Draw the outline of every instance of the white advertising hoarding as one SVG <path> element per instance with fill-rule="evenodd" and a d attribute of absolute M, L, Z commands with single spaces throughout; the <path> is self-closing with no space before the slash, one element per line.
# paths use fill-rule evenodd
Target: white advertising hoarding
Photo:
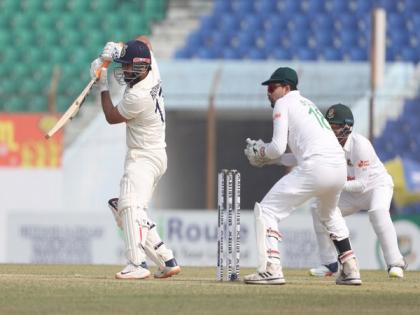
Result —
<path fill-rule="evenodd" d="M 94 213 L 53 213 L 13 212 L 8 215 L 6 247 L 6 256 L 1 261 L 11 263 L 64 263 L 87 264 L 125 264 L 124 253 L 121 231 L 115 226 L 111 213 L 98 212 Z M 157 224 L 159 232 L 164 240 L 174 252 L 179 263 L 185 266 L 215 266 L 217 251 L 216 247 L 217 215 L 216 211 L 162 210 L 153 212 L 152 216 Z M 309 213 L 305 214 L 293 214 L 280 224 L 280 230 L 283 235 L 283 240 L 280 244 L 280 251 L 284 267 L 299 268 L 307 268 L 319 264 L 316 241 L 312 226 L 312 219 Z M 366 214 L 362 213 L 346 218 L 352 236 L 351 240 L 362 269 L 376 269 L 384 267 L 377 240 Z M 395 223 L 399 237 L 401 249 L 410 264 L 410 269 L 419 269 L 420 230 L 417 224 L 407 220 L 400 220 Z M 257 261 L 253 215 L 252 211 L 241 211 L 241 267 L 256 267 Z"/>

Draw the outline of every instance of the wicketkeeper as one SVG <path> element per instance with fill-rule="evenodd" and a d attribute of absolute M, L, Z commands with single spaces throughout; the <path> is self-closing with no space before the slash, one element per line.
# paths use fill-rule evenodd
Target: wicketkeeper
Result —
<path fill-rule="evenodd" d="M 393 194 L 393 181 L 378 157 L 369 140 L 357 133 L 353 132 L 354 119 L 350 108 L 342 104 L 337 104 L 330 107 L 326 112 L 325 117 L 330 124 L 339 142 L 344 150 L 347 163 L 347 179 L 340 197 L 338 205 L 343 216 L 347 216 L 362 210 L 367 210 L 370 222 L 377 236 L 388 267 L 388 277 L 403 278 L 406 264 L 399 250 L 396 232 L 390 216 L 389 210 Z M 311 206 L 314 226 L 317 238 L 322 266 L 310 270 L 310 274 L 314 276 L 326 276 L 334 274 L 337 270 L 338 266 L 333 245 L 317 214 L 318 205 L 315 201 Z"/>
<path fill-rule="evenodd" d="M 298 206 L 315 196 L 319 201 L 317 214 L 322 225 L 332 240 L 338 252 L 338 259 L 341 264 L 341 270 L 336 280 L 337 284 L 360 285 L 361 281 L 357 262 L 349 240 L 349 232 L 344 220 L 337 206 L 339 197 L 346 180 L 346 165 L 343 151 L 338 142 L 330 126 L 313 102 L 301 96 L 297 89 L 298 79 L 296 72 L 290 68 L 278 68 L 267 81 L 261 83 L 268 86 L 267 95 L 273 109 L 272 119 L 273 123 L 273 134 L 271 142 L 267 143 L 247 139 L 248 144 L 245 152 L 252 165 L 270 164 L 281 158 L 288 144 L 297 161 L 297 165 L 290 173 L 283 177 L 273 186 L 260 203 L 256 203 L 254 209 L 259 265 L 256 273 L 244 277 L 244 282 L 255 284 L 285 284 L 283 275 L 278 246 L 281 236 L 278 227 L 278 222 L 286 218 Z"/>

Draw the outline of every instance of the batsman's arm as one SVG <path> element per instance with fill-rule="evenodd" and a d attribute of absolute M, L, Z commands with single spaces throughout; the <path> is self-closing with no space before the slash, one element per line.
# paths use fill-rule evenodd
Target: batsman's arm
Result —
<path fill-rule="evenodd" d="M 102 91 L 101 94 L 101 103 L 102 107 L 105 117 L 106 121 L 110 124 L 116 124 L 124 122 L 128 121 L 127 120 L 126 118 L 122 116 L 118 110 L 117 106 L 114 106 L 111 99 L 109 91 Z"/>

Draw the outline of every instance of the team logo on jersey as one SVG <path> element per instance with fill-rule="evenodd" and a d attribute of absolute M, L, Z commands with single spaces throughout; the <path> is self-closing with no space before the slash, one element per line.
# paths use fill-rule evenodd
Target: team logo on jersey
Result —
<path fill-rule="evenodd" d="M 348 160 L 347 158 L 347 166 L 352 167 L 354 166 L 349 158 Z"/>
<path fill-rule="evenodd" d="M 370 162 L 369 164 L 369 160 L 360 160 L 358 163 L 358 167 L 361 168 L 361 167 L 365 167 L 369 166 Z"/>
<path fill-rule="evenodd" d="M 273 119 L 274 120 L 282 118 L 281 117 L 281 113 L 275 113 Z"/>
<path fill-rule="evenodd" d="M 334 118 L 335 114 L 335 110 L 334 108 L 330 108 L 328 111 L 326 117 L 327 115 L 327 119 L 331 119 Z"/>

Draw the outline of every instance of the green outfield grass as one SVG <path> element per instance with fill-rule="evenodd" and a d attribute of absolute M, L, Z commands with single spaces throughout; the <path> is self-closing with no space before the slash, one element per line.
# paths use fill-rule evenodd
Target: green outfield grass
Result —
<path fill-rule="evenodd" d="M 184 268 L 181 274 L 173 278 L 161 280 L 120 281 L 114 279 L 114 273 L 120 270 L 121 266 L 39 265 L 0 265 L 0 314 L 130 314 L 198 314 L 353 314 L 420 314 L 420 272 L 407 272 L 404 280 L 389 280 L 385 271 L 362 271 L 363 285 L 359 287 L 336 286 L 333 278 L 319 279 L 309 277 L 306 270 L 285 270 L 287 284 L 280 286 L 268 286 L 246 285 L 241 282 L 229 283 L 219 283 L 215 281 L 215 268 Z M 242 275 L 253 270 L 242 270 Z"/>

